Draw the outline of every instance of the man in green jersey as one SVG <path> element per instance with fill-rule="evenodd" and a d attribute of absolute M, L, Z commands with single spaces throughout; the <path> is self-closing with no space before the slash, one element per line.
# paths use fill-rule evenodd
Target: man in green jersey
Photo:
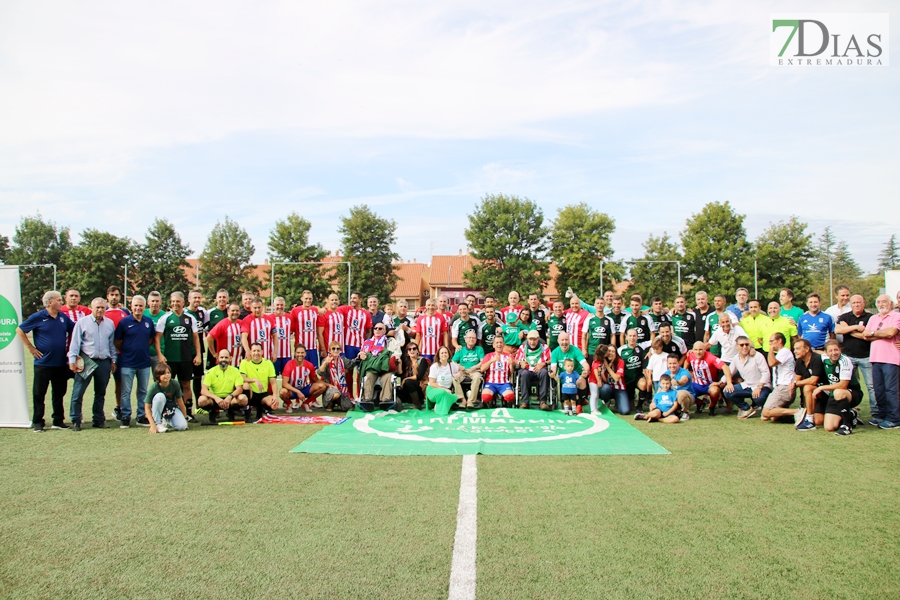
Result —
<path fill-rule="evenodd" d="M 789 288 L 784 288 L 779 292 L 780 311 L 780 315 L 788 319 L 796 328 L 799 319 L 804 313 L 803 309 L 793 305 L 793 302 L 795 297 L 793 291 Z"/>
<path fill-rule="evenodd" d="M 573 360 L 575 372 L 580 374 L 576 384 L 579 396 L 583 396 L 584 392 L 588 389 L 587 380 L 589 372 L 589 366 L 583 354 L 575 345 L 571 344 L 568 333 L 564 331 L 558 335 L 558 347 L 551 352 L 550 363 L 550 377 L 555 380 L 559 381 L 559 374 L 565 371 L 564 363 L 567 358 Z M 581 400 L 576 411 L 581 413 Z"/>
<path fill-rule="evenodd" d="M 691 348 L 696 340 L 695 333 L 695 324 L 696 318 L 694 312 L 687 310 L 687 302 L 685 296 L 679 295 L 674 300 L 674 309 L 671 315 L 671 320 L 674 334 L 681 338 L 687 347 Z"/>
<path fill-rule="evenodd" d="M 169 364 L 173 377 L 177 379 L 182 388 L 184 401 L 187 411 L 187 422 L 196 422 L 192 413 L 193 400 L 191 386 L 195 366 L 200 366 L 202 357 L 196 320 L 184 311 L 184 296 L 182 292 L 176 291 L 170 295 L 170 311 L 165 313 L 157 322 L 154 346 L 159 357 L 159 362 Z M 164 344 L 165 351 L 162 350 Z"/>
<path fill-rule="evenodd" d="M 640 295 L 634 294 L 630 299 L 631 314 L 622 321 L 622 326 L 626 332 L 631 329 L 635 330 L 638 336 L 638 343 L 649 342 L 655 337 L 655 328 L 652 327 L 650 318 L 642 314 L 642 299 Z"/>
<path fill-rule="evenodd" d="M 566 326 L 564 310 L 564 304 L 560 299 L 553 302 L 553 311 L 547 321 L 547 335 L 548 345 L 551 351 L 556 349 L 559 345 L 558 339 L 561 333 L 566 332 Z"/>
<path fill-rule="evenodd" d="M 461 348 L 465 345 L 465 337 L 468 331 L 474 331 L 476 334 L 476 339 L 480 337 L 481 331 L 481 325 L 477 318 L 470 315 L 468 304 L 463 303 L 458 306 L 457 313 L 458 318 L 451 325 L 450 339 L 455 351 Z"/>
<path fill-rule="evenodd" d="M 217 291 L 215 299 L 215 307 L 208 311 L 209 329 L 210 331 L 220 321 L 226 318 L 228 309 L 229 297 L 227 290 L 221 289 Z M 216 357 L 211 355 L 213 366 L 216 361 Z"/>
<path fill-rule="evenodd" d="M 629 402 L 634 402 L 634 396 L 635 390 L 639 390 L 639 400 L 634 409 L 639 412 L 642 410 L 642 404 L 649 401 L 652 396 L 652 390 L 646 390 L 643 375 L 643 364 L 646 350 L 638 345 L 638 335 L 636 330 L 630 328 L 625 335 L 626 344 L 618 348 L 618 353 L 624 363 L 624 381 Z"/>
<path fill-rule="evenodd" d="M 824 421 L 825 431 L 833 431 L 839 435 L 850 435 L 854 426 L 859 424 L 857 407 L 861 402 L 863 395 L 860 384 L 855 372 L 855 367 L 849 358 L 843 355 L 841 345 L 837 340 L 832 339 L 825 342 L 825 352 L 826 356 L 823 361 L 826 377 L 826 383 L 813 391 L 813 403 L 821 402 L 824 397 L 826 402 Z"/>
<path fill-rule="evenodd" d="M 494 351 L 493 344 L 494 338 L 498 335 L 502 335 L 502 325 L 497 318 L 496 310 L 494 306 L 485 306 L 483 313 L 485 319 L 481 324 L 481 343 L 483 350 L 486 354 Z"/>
<path fill-rule="evenodd" d="M 479 367 L 485 355 L 483 348 L 479 345 L 475 329 L 468 329 L 464 335 L 464 345 L 458 348 L 452 358 L 452 362 L 458 364 L 461 368 L 454 376 L 453 385 L 457 396 L 466 398 L 464 407 L 475 407 L 483 377 Z M 470 385 L 468 396 L 463 393 L 462 386 L 465 382 Z M 464 304 L 459 307 L 467 306 Z"/>
<path fill-rule="evenodd" d="M 599 297 L 595 300 L 594 309 L 594 313 L 585 323 L 582 330 L 582 347 L 586 348 L 586 353 L 587 357 L 593 356 L 598 346 L 603 345 L 616 345 L 617 337 L 617 325 L 613 319 L 608 315 L 604 313 L 605 303 L 603 297 Z"/>

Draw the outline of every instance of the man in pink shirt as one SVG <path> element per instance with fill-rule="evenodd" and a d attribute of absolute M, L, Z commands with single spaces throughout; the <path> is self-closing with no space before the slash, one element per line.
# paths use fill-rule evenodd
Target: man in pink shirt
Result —
<path fill-rule="evenodd" d="M 870 341 L 870 360 L 872 367 L 872 375 L 875 392 L 877 415 L 873 410 L 872 419 L 868 422 L 883 429 L 900 429 L 900 374 L 900 349 L 896 346 L 900 338 L 900 313 L 892 311 L 892 302 L 888 294 L 882 294 L 876 300 L 877 314 L 872 316 L 867 323 L 863 333 L 865 340 Z"/>

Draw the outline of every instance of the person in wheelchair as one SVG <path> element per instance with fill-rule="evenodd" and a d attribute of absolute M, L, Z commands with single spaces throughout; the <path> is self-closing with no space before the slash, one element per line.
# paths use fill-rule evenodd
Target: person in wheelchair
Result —
<path fill-rule="evenodd" d="M 452 362 L 458 364 L 460 368 L 454 375 L 453 382 L 454 390 L 457 396 L 465 399 L 459 403 L 461 408 L 475 408 L 476 400 L 482 381 L 482 374 L 479 367 L 484 357 L 484 351 L 478 343 L 477 335 L 475 329 L 469 329 L 464 336 L 465 346 L 459 348 L 452 357 Z M 468 394 L 464 394 L 463 385 L 469 384 Z"/>
<path fill-rule="evenodd" d="M 358 368 L 358 376 L 363 382 L 362 396 L 358 404 L 359 408 L 364 411 L 374 410 L 376 391 L 376 384 L 380 382 L 380 407 L 384 410 L 389 410 L 394 406 L 392 378 L 397 369 L 398 361 L 400 357 L 400 346 L 395 339 L 387 336 L 387 329 L 385 323 L 379 322 L 373 325 L 373 336 L 364 342 L 356 359 L 351 362 L 351 368 Z"/>
<path fill-rule="evenodd" d="M 520 408 L 525 409 L 529 407 L 530 388 L 532 384 L 536 384 L 538 389 L 538 397 L 541 410 L 550 410 L 549 394 L 550 382 L 548 367 L 550 362 L 551 354 L 549 347 L 541 342 L 540 335 L 537 330 L 530 330 L 527 334 L 525 344 L 519 347 L 514 359 L 515 368 L 517 372 L 517 379 L 519 396 L 518 400 Z"/>

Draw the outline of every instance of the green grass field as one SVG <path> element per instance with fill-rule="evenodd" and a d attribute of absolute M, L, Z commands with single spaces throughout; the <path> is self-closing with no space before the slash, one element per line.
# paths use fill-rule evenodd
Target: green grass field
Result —
<path fill-rule="evenodd" d="M 144 428 L 68 431 L 0 430 L 3 525 L 0 529 L 0 598 L 446 598 L 455 530 L 461 458 L 342 456 L 288 453 L 319 426 L 262 425 L 228 428 L 194 427 L 189 432 L 150 436 Z M 738 421 L 734 416 L 700 417 L 679 425 L 637 423 L 637 427 L 673 453 L 665 456 L 557 457 L 478 456 L 478 598 L 900 598 L 898 511 L 900 476 L 898 432 L 866 428 L 846 438 L 823 432 L 797 433 L 788 425 Z"/>

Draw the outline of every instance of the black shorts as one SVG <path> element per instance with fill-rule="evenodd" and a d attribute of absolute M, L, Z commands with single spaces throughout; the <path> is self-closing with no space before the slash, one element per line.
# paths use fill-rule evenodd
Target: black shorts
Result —
<path fill-rule="evenodd" d="M 842 416 L 843 411 L 853 408 L 859 405 L 862 399 L 863 395 L 861 390 L 850 390 L 851 396 L 851 400 L 835 400 L 833 396 L 829 393 L 825 413 L 828 414 Z"/>
<path fill-rule="evenodd" d="M 255 392 L 251 392 L 249 400 L 249 406 L 257 407 L 261 405 L 264 398 L 270 395 L 268 392 L 263 392 L 259 393 Z"/>
<path fill-rule="evenodd" d="M 177 362 L 167 362 L 171 370 L 173 379 L 177 379 L 179 383 L 183 383 L 191 381 L 194 375 L 194 366 L 192 361 L 181 361 Z"/>
<path fill-rule="evenodd" d="M 577 394 L 561 393 L 561 399 L 564 401 L 573 401 L 577 400 L 578 395 Z"/>
<path fill-rule="evenodd" d="M 201 365 L 193 365 L 193 362 L 191 361 L 192 370 L 192 374 L 193 378 L 202 378 L 204 375 L 204 367 L 201 361 Z"/>

